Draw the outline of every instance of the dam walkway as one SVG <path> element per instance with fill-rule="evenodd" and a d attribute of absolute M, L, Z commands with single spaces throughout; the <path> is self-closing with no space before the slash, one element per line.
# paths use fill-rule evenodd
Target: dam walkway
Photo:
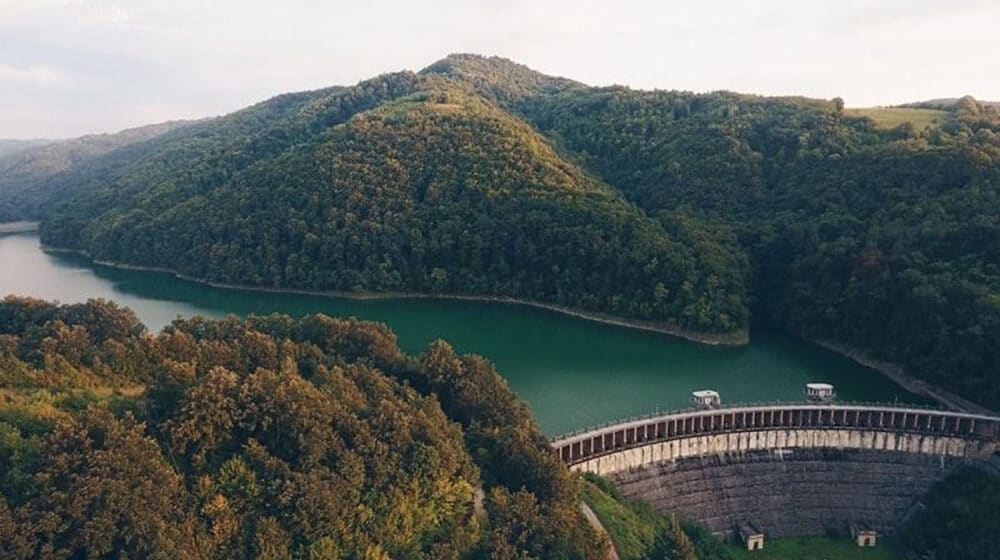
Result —
<path fill-rule="evenodd" d="M 864 433 L 875 436 L 867 439 L 868 446 L 884 448 L 886 437 L 879 438 L 878 434 L 893 435 L 893 441 L 914 442 L 912 436 L 936 438 L 925 441 L 938 446 L 923 444 L 915 448 L 904 445 L 896 450 L 987 458 L 995 451 L 1000 440 L 1000 417 L 888 404 L 839 404 L 788 403 L 781 404 L 739 405 L 700 410 L 692 409 L 627 420 L 562 436 L 552 441 L 552 446 L 564 462 L 571 467 L 591 462 L 598 458 L 660 443 L 734 434 L 749 433 L 760 435 L 769 432 L 800 433 L 805 434 L 819 431 Z M 775 447 L 788 446 L 789 438 L 765 438 L 771 441 Z M 738 451 L 744 448 L 721 448 L 715 447 L 704 452 Z M 768 446 L 766 441 L 756 443 L 752 448 L 759 449 Z M 730 439 L 738 445 L 749 440 L 740 438 Z M 950 443 L 950 447 L 939 447 L 942 442 Z"/>

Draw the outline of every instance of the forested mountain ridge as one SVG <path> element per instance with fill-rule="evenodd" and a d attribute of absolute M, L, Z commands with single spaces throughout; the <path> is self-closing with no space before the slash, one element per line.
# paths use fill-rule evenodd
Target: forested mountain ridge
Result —
<path fill-rule="evenodd" d="M 473 54 L 453 54 L 421 70 L 420 75 L 438 75 L 447 77 L 496 102 L 509 103 L 526 100 L 542 95 L 554 94 L 573 89 L 586 88 L 585 84 L 564 78 L 549 76 L 533 70 L 528 67 L 500 57 L 485 57 Z"/>
<path fill-rule="evenodd" d="M 740 261 L 729 240 L 697 239 L 690 223 L 675 223 L 673 233 L 626 201 L 619 193 L 563 157 L 536 130 L 477 91 L 474 83 L 453 77 L 449 72 L 400 73 L 384 75 L 348 88 L 315 92 L 288 105 L 287 111 L 269 112 L 273 101 L 185 130 L 145 158 L 110 167 L 86 182 L 69 181 L 78 194 L 63 206 L 53 206 L 41 228 L 45 243 L 84 250 L 96 258 L 146 266 L 168 267 L 187 275 L 226 283 L 319 290 L 412 292 L 515 297 L 651 321 L 713 339 L 745 339 L 747 316 Z M 535 91 L 561 90 L 525 79 L 515 88 L 497 88 L 497 99 L 518 99 Z M 237 122 L 266 109 L 267 113 L 244 135 Z M 698 257 L 704 249 L 716 252 L 714 260 Z"/>
<path fill-rule="evenodd" d="M 751 320 L 861 351 L 990 406 L 1000 403 L 1000 349 L 999 212 L 1000 127 L 996 110 L 967 97 L 948 109 L 948 118 L 924 128 L 905 121 L 892 128 L 844 111 L 843 101 L 590 87 L 570 80 L 547 76 L 502 59 L 456 54 L 417 73 L 391 73 L 353 86 L 284 96 L 145 144 L 143 157 L 108 157 L 85 174 L 68 174 L 51 186 L 67 194 L 65 204 L 42 204 L 44 241 L 85 250 L 97 258 L 170 268 L 219 282 L 341 291 L 407 291 L 517 297 L 652 321 L 713 337 L 740 339 Z"/>

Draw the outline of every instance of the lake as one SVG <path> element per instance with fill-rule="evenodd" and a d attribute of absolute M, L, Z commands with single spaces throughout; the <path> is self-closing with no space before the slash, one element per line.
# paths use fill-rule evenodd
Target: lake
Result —
<path fill-rule="evenodd" d="M 67 303 L 105 297 L 132 308 L 148 328 L 158 330 L 178 316 L 202 315 L 211 317 L 282 312 L 295 316 L 320 312 L 332 315 L 384 322 L 396 332 L 403 350 L 418 354 L 435 338 L 447 339 L 458 351 L 480 353 L 495 363 L 513 390 L 529 403 L 541 427 L 549 436 L 619 418 L 686 407 L 691 391 L 708 387 L 720 391 L 724 402 L 753 402 L 801 399 L 802 386 L 811 380 L 834 383 L 841 400 L 923 402 L 881 375 L 825 349 L 782 334 L 754 331 L 750 345 L 734 348 L 703 345 L 657 333 L 602 324 L 531 307 L 502 303 L 423 299 L 365 300 L 216 288 L 161 273 L 124 270 L 94 264 L 80 255 L 43 252 L 36 233 L 0 234 L 0 295 L 17 294 Z"/>

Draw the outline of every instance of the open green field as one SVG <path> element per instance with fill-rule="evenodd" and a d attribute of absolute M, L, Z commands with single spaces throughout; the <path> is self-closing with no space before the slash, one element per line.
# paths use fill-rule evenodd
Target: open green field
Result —
<path fill-rule="evenodd" d="M 873 548 L 858 548 L 849 537 L 845 537 L 833 539 L 825 537 L 792 537 L 776 539 L 766 539 L 764 550 L 750 552 L 739 546 L 729 545 L 735 558 L 741 560 L 747 559 L 768 560 L 898 560 L 903 557 L 889 544 L 883 541 Z"/>
<path fill-rule="evenodd" d="M 855 108 L 845 109 L 845 113 L 851 116 L 871 118 L 881 128 L 890 129 L 910 121 L 919 131 L 927 127 L 937 128 L 951 119 L 951 113 L 941 110 L 917 108 L 890 108 L 875 107 L 871 108 Z"/>

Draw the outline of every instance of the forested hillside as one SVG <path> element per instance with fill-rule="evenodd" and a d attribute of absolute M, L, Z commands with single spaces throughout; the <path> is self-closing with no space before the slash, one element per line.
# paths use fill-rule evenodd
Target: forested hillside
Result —
<path fill-rule="evenodd" d="M 42 145 L 54 142 L 53 140 L 39 139 L 27 139 L 23 140 L 17 139 L 0 139 L 0 158 L 4 157 Z"/>
<path fill-rule="evenodd" d="M 66 174 L 72 177 L 71 182 L 78 182 L 89 166 L 96 160 L 106 155 L 160 136 L 176 129 L 189 125 L 191 121 L 173 121 L 129 129 L 113 134 L 95 134 L 67 140 L 49 141 L 12 141 L 0 140 L 0 215 L 0 221 L 9 221 L 23 219 L 36 219 L 46 205 L 58 200 L 60 195 L 65 194 L 59 187 L 59 176 Z M 132 158 L 140 157 L 140 152 L 126 151 L 118 155 Z"/>
<path fill-rule="evenodd" d="M 551 451 L 526 410 L 489 363 L 476 355 L 457 356 L 445 342 L 435 342 L 421 358 L 401 354 L 393 334 L 382 325 L 312 315 L 298 320 L 281 315 L 209 321 L 198 318 L 179 320 L 158 334 L 147 333 L 131 311 L 102 300 L 66 306 L 10 297 L 0 302 L 0 550 L 4 559 L 109 558 L 414 559 L 605 559 L 607 545 L 593 533 L 578 511 L 578 482 Z"/>
<path fill-rule="evenodd" d="M 64 173 L 34 191 L 51 197 L 4 204 L 38 210 L 44 242 L 85 251 L 100 259 L 171 268 L 188 275 L 225 283 L 352 292 L 414 292 L 516 297 L 647 321 L 714 340 L 743 341 L 751 321 L 872 355 L 986 405 L 1000 406 L 1000 129 L 997 109 L 968 97 L 934 108 L 948 117 L 921 128 L 900 109 L 898 127 L 845 112 L 842 101 L 589 87 L 500 59 L 457 54 L 415 73 L 387 74 L 350 87 L 287 95 L 96 158 L 84 172 Z"/>
<path fill-rule="evenodd" d="M 1000 544 L 995 537 L 995 529 L 1000 522 L 1000 477 L 994 472 L 969 467 L 952 475 L 935 485 L 922 501 L 922 505 L 901 529 L 899 539 L 907 550 L 906 560 L 946 559 L 951 560 L 975 560 L 1000 557 Z"/>
<path fill-rule="evenodd" d="M 106 166 L 99 175 L 67 185 L 79 195 L 50 212 L 42 225 L 45 243 L 85 250 L 95 258 L 172 269 L 194 277 L 232 284 L 342 291 L 419 292 L 514 297 L 646 320 L 711 339 L 745 340 L 748 319 L 744 287 L 744 264 L 732 239 L 704 236 L 698 224 L 678 221 L 668 227 L 647 216 L 612 189 L 557 153 L 547 140 L 519 118 L 502 109 L 467 83 L 444 75 L 401 73 L 379 77 L 348 89 L 323 91 L 288 99 L 280 98 L 191 129 L 164 142 L 149 157 Z M 530 81 L 499 96 L 512 99 L 532 90 Z"/>
<path fill-rule="evenodd" d="M 960 98 L 941 98 L 909 103 L 899 106 L 905 108 L 937 108 L 945 110 L 954 110 L 958 105 L 967 101 L 968 96 Z M 1000 101 L 991 101 L 979 100 L 978 103 L 982 105 L 1000 109 Z"/>
<path fill-rule="evenodd" d="M 908 124 L 884 131 L 869 120 L 844 115 L 841 101 L 763 98 L 726 93 L 701 95 L 673 92 L 640 92 L 619 88 L 573 90 L 516 104 L 521 112 L 604 179 L 665 225 L 684 218 L 717 225 L 713 233 L 733 231 L 752 266 L 750 285 L 755 321 L 774 324 L 800 335 L 837 343 L 904 366 L 910 372 L 993 407 L 1000 405 L 1000 176 L 1000 121 L 996 110 L 965 97 L 956 107 L 951 121 L 922 131 Z"/>

